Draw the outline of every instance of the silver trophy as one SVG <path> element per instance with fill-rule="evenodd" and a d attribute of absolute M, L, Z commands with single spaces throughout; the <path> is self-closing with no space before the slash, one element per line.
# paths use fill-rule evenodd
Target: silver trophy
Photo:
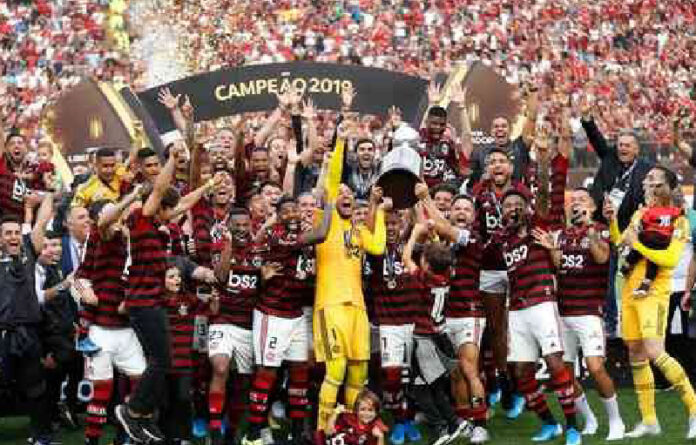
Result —
<path fill-rule="evenodd" d="M 395 131 L 392 143 L 392 150 L 383 157 L 377 183 L 384 191 L 384 196 L 392 198 L 394 209 L 403 209 L 412 207 L 417 201 L 414 191 L 415 184 L 420 181 L 421 171 L 421 158 L 417 150 L 421 142 L 419 133 L 407 124 L 403 124 Z"/>

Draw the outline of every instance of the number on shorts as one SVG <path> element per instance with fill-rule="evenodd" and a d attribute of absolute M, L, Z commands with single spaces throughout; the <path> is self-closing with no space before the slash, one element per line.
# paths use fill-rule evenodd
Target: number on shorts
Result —
<path fill-rule="evenodd" d="M 215 330 L 211 330 L 209 333 L 209 337 L 210 341 L 218 340 L 222 339 L 223 335 L 223 332 L 221 331 Z"/>
<path fill-rule="evenodd" d="M 271 349 L 275 349 L 275 346 L 276 348 L 278 338 L 276 337 L 270 337 L 268 344 L 268 347 Z"/>
<path fill-rule="evenodd" d="M 339 433 L 331 439 L 331 445 L 345 445 L 345 438 L 344 440 L 345 433 Z"/>

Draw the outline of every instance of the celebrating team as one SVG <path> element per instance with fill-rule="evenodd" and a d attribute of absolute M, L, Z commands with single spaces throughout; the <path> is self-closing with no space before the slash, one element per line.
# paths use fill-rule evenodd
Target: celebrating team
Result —
<path fill-rule="evenodd" d="M 90 445 L 99 443 L 115 387 L 115 370 L 128 381 L 126 400 L 113 411 L 120 425 L 119 441 L 183 443 L 191 438 L 190 420 L 205 411 L 212 444 L 231 440 L 250 445 L 268 444 L 269 407 L 286 392 L 290 428 L 287 439 L 298 444 L 317 440 L 383 443 L 386 428 L 376 417 L 377 391 L 394 421 L 388 438 L 396 445 L 422 438 L 413 411 L 421 411 L 434 443 L 445 445 L 462 436 L 481 444 L 495 436 L 486 423 L 500 392 L 507 417 L 517 418 L 524 406 L 538 415 L 542 426 L 532 441 L 547 441 L 564 434 L 567 445 L 581 444 L 583 434 L 596 434 L 598 423 L 574 374 L 574 364 L 580 350 L 606 409 L 610 440 L 659 434 L 651 360 L 678 391 L 689 412 L 688 438 L 696 437 L 696 395 L 680 364 L 663 350 L 671 276 L 688 239 L 688 222 L 673 198 L 678 186 L 676 176 L 665 167 L 649 167 L 642 183 L 645 205 L 624 225 L 617 218 L 625 199 L 627 183 L 636 175 L 635 138 L 606 155 L 623 164 L 624 173 L 610 195 L 598 203 L 592 191 L 580 187 L 566 192 L 570 136 L 568 119 L 560 119 L 558 135 L 547 124 L 536 130 L 535 91 L 529 91 L 526 128 L 518 139 L 510 140 L 510 124 L 504 116 L 493 120 L 494 146 L 473 149 L 465 106 L 465 92 L 455 86 L 451 100 L 461 110 L 461 134 L 455 138 L 444 108 L 431 106 L 419 136 L 423 178 L 412 192 L 418 201 L 412 208 L 396 210 L 376 182 L 374 142 L 354 139 L 348 129 L 353 91 L 343 92 L 344 112 L 338 117 L 332 137 L 319 144 L 310 102 L 301 111 L 300 94 L 291 90 L 279 96 L 280 105 L 251 143 L 246 143 L 243 118 L 218 132 L 218 145 L 204 149 L 195 139 L 191 104 L 163 90 L 161 97 L 186 139 L 169 145 L 164 166 L 152 149 L 132 147 L 127 170 L 117 162 L 117 152 L 104 147 L 95 152 L 94 175 L 77 187 L 68 211 L 73 221 L 86 209 L 80 223 L 90 235 L 76 246 L 76 272 L 41 287 L 46 302 L 69 290 L 80 305 L 78 336 L 94 391 L 88 407 L 86 441 Z M 3 285 L 25 289 L 27 283 L 8 280 L 29 262 L 54 266 L 60 255 L 60 237 L 45 227 L 58 216 L 52 209 L 54 189 L 46 188 L 25 203 L 24 221 L 13 211 L 19 189 L 11 196 L 2 195 Z M 614 250 L 623 265 L 622 325 L 630 356 L 642 421 L 626 434 L 612 381 L 604 367 L 605 337 L 602 316 Z M 265 147 L 271 127 L 289 115 L 295 141 L 285 165 L 270 166 L 273 154 Z M 2 177 L 21 183 L 13 169 L 27 148 L 21 134 L 10 134 L 5 141 Z M 553 417 L 535 372 L 540 358 L 547 364 L 550 387 L 562 406 L 565 427 Z M 38 385 L 31 383 L 33 432 L 40 444 L 50 430 Z M 18 369 L 36 369 L 38 356 L 25 349 L 14 354 Z M 391 112 L 395 145 L 408 131 Z M 21 222 L 34 223 L 31 237 L 20 242 Z M 470 166 L 472 183 L 460 187 L 460 180 Z M 15 322 L 33 333 L 34 320 Z M 240 434 L 240 421 L 246 412 L 247 428 Z M 341 395 L 348 414 L 335 406 Z M 349 147 L 355 147 L 357 160 L 351 163 Z M 206 394 L 204 403 L 196 403 L 194 394 Z"/>

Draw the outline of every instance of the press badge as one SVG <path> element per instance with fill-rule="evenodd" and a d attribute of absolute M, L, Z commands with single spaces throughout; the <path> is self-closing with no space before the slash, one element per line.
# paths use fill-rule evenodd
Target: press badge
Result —
<path fill-rule="evenodd" d="M 620 207 L 623 200 L 626 194 L 626 192 L 625 191 L 618 188 L 613 188 L 610 192 L 608 196 L 612 204 L 616 210 L 617 212 Z"/>

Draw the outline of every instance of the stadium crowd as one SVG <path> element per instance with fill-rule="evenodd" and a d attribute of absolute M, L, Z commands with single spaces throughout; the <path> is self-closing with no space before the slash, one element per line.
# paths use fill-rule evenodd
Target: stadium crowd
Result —
<path fill-rule="evenodd" d="M 138 18 L 175 29 L 191 73 L 244 64 L 299 60 L 362 64 L 429 77 L 460 62 L 486 61 L 520 89 L 527 120 L 521 135 L 513 139 L 509 120 L 497 117 L 491 126 L 492 145 L 474 146 L 466 112 L 466 91 L 455 85 L 449 99 L 460 111 L 459 134 L 441 104 L 441 86 L 431 84 L 424 128 L 412 129 L 402 123 L 397 109 L 385 110 L 384 117 L 360 117 L 350 110 L 357 91 L 343 89 L 341 113 L 324 113 L 299 91 L 282 91 L 272 112 L 194 125 L 197 104 L 165 88 L 159 93 L 179 131 L 162 156 L 135 140 L 131 147 L 101 147 L 93 153 L 87 170 L 68 185 L 59 181 L 51 145 L 38 126 L 44 106 L 84 75 L 144 88 L 148 65 L 108 46 L 104 30 L 109 4 L 76 1 L 3 3 L 0 12 L 2 42 L 0 202 L 0 372 L 3 394 L 21 395 L 31 419 L 31 442 L 42 445 L 57 443 L 56 423 L 78 427 L 76 386 L 84 376 L 93 388 L 84 422 L 86 444 L 97 445 L 109 420 L 117 426 L 116 442 L 188 443 L 194 435 L 208 436 L 212 443 L 266 444 L 272 442 L 349 444 L 419 441 L 424 431 L 433 444 L 446 445 L 463 436 L 475 444 L 494 440 L 496 432 L 487 428 L 489 409 L 499 403 L 508 419 L 516 419 L 525 408 L 539 415 L 540 428 L 533 441 L 565 436 L 566 445 L 577 445 L 599 426 L 572 368 L 580 350 L 606 410 L 609 440 L 660 435 L 652 363 L 676 389 L 688 411 L 687 439 L 696 438 L 696 396 L 684 368 L 664 348 L 670 304 L 688 310 L 696 272 L 691 235 L 696 229 L 696 213 L 684 203 L 678 176 L 656 159 L 694 167 L 693 136 L 693 4 L 687 1 L 501 2 L 454 1 L 242 2 L 213 0 L 204 2 L 152 2 Z M 623 423 L 613 383 L 604 366 L 606 330 L 617 333 L 616 287 L 621 290 L 621 336 L 627 345 L 641 419 L 630 432 Z M 383 155 L 408 147 L 417 151 L 423 164 L 414 207 L 397 209 L 376 183 Z M 565 189 L 569 164 L 597 167 L 591 188 Z M 550 374 L 546 385 L 559 399 L 565 422 L 554 419 L 535 371 L 542 358 Z M 267 425 L 270 406 L 280 399 L 286 404 L 290 428 L 274 438 Z M 640 151 L 646 140 L 670 146 L 664 157 Z M 390 428 L 380 419 L 381 407 L 391 415 Z"/>

